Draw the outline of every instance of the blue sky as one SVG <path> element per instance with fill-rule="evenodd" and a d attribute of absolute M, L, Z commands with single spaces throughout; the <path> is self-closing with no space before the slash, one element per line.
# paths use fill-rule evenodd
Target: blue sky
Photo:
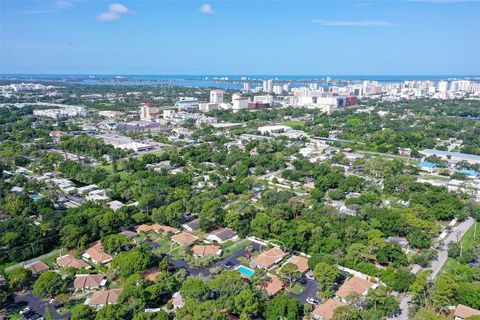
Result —
<path fill-rule="evenodd" d="M 143 0 L 126 1 L 64 0 L 0 0 L 0 73 L 137 74 L 297 74 L 320 75 L 395 75 L 418 74 L 423 75 L 480 74 L 480 2 L 460 0 L 426 0 L 344 1 L 225 0 L 221 1 Z"/>

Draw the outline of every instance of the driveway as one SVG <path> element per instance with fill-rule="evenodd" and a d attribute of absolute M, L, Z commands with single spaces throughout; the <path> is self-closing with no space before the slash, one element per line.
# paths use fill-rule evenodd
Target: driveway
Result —
<path fill-rule="evenodd" d="M 70 313 L 63 315 L 59 314 L 53 306 L 49 304 L 47 300 L 33 295 L 31 290 L 20 292 L 16 293 L 14 299 L 15 302 L 26 302 L 31 309 L 43 317 L 45 316 L 45 308 L 48 306 L 53 313 L 54 319 L 58 320 L 63 319 L 67 319 L 70 317 Z"/>

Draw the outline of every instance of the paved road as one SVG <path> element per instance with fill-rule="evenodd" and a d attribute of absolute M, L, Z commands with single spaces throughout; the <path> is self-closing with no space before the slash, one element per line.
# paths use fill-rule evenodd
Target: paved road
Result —
<path fill-rule="evenodd" d="M 432 261 L 430 269 L 433 270 L 429 277 L 430 282 L 435 279 L 441 270 L 444 264 L 448 258 L 448 244 L 452 242 L 458 242 L 472 225 L 474 224 L 474 219 L 469 218 L 453 228 L 451 232 L 444 241 L 444 245 L 438 250 L 438 256 L 436 260 Z M 395 317 L 389 318 L 389 320 L 408 320 L 408 313 L 409 305 L 412 301 L 410 295 L 405 295 L 400 302 L 400 314 Z"/>
<path fill-rule="evenodd" d="M 433 270 L 429 277 L 429 280 L 434 280 L 437 276 L 441 270 L 448 258 L 448 244 L 452 242 L 458 242 L 468 230 L 474 223 L 476 221 L 471 217 L 460 223 L 460 224 L 453 228 L 451 233 L 447 237 L 444 241 L 444 245 L 438 251 L 438 257 L 436 260 L 432 261 L 430 269 Z"/>
<path fill-rule="evenodd" d="M 31 290 L 26 290 L 28 291 L 20 292 L 16 293 L 14 300 L 16 302 L 27 302 L 30 308 L 38 314 L 44 317 L 45 315 L 45 308 L 48 306 L 52 312 L 54 317 L 56 320 L 65 319 L 69 318 L 70 314 L 63 315 L 59 314 L 53 306 L 48 303 L 48 301 L 41 298 L 33 295 Z"/>

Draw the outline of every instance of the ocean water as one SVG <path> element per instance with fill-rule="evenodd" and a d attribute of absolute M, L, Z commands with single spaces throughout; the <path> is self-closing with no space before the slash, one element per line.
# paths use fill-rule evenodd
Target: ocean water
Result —
<path fill-rule="evenodd" d="M 213 87 L 227 89 L 243 89 L 243 82 L 251 82 L 251 87 L 260 86 L 263 80 L 272 79 L 278 83 L 290 83 L 290 87 L 295 87 L 304 86 L 310 82 L 323 81 L 328 77 L 333 81 L 342 82 L 350 81 L 357 82 L 365 80 L 378 81 L 382 83 L 387 83 L 402 82 L 406 80 L 430 80 L 435 81 L 453 79 L 462 79 L 467 78 L 480 80 L 480 76 L 470 75 L 120 75 L 122 74 L 112 75 L 48 74 L 2 74 L 0 79 L 15 79 L 25 81 L 51 81 L 69 83 L 76 83 L 94 85 L 112 85 L 121 86 L 144 85 L 170 85 L 205 88 Z"/>

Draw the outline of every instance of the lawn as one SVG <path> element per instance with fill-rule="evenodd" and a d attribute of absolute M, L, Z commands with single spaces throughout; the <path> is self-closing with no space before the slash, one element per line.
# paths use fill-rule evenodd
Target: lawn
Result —
<path fill-rule="evenodd" d="M 15 265 L 19 262 L 10 262 L 6 263 L 0 264 L 0 269 L 4 269 L 11 266 Z"/>
<path fill-rule="evenodd" d="M 461 241 L 464 250 L 469 248 L 473 246 L 475 238 L 474 237 L 474 231 L 475 225 L 472 225 L 472 226 L 465 234 L 462 238 Z M 461 265 L 457 260 L 450 258 L 448 258 L 446 262 L 442 268 L 441 273 L 454 273 L 454 270 L 461 266 Z M 477 224 L 477 230 L 476 239 L 480 238 L 478 231 L 479 226 Z"/>
<path fill-rule="evenodd" d="M 462 238 L 461 241 L 462 244 L 464 249 L 468 249 L 472 247 L 474 244 L 474 240 L 479 238 L 480 227 L 477 221 L 476 225 L 477 229 L 476 235 L 474 238 L 475 224 L 468 230 Z"/>
<path fill-rule="evenodd" d="M 157 238 L 159 239 L 153 240 L 162 247 L 156 249 L 156 251 L 164 253 L 168 253 L 172 254 L 175 258 L 180 258 L 182 250 L 181 251 L 182 247 L 181 246 L 166 239 L 161 237 Z"/>
<path fill-rule="evenodd" d="M 243 247 L 249 243 L 249 241 L 245 239 L 244 239 L 237 241 L 237 242 L 230 246 L 228 246 L 224 249 L 222 254 L 222 258 L 224 258 L 243 248 Z"/>
<path fill-rule="evenodd" d="M 291 121 L 284 124 L 287 126 L 295 127 L 299 128 L 303 128 L 305 126 L 305 122 L 303 121 Z"/>
<path fill-rule="evenodd" d="M 42 259 L 42 261 L 51 267 L 56 267 L 56 260 L 60 255 L 61 254 L 58 254 Z"/>
<path fill-rule="evenodd" d="M 296 283 L 291 287 L 286 288 L 291 292 L 297 295 L 299 295 L 304 289 L 304 287 L 300 284 L 298 282 Z"/>

